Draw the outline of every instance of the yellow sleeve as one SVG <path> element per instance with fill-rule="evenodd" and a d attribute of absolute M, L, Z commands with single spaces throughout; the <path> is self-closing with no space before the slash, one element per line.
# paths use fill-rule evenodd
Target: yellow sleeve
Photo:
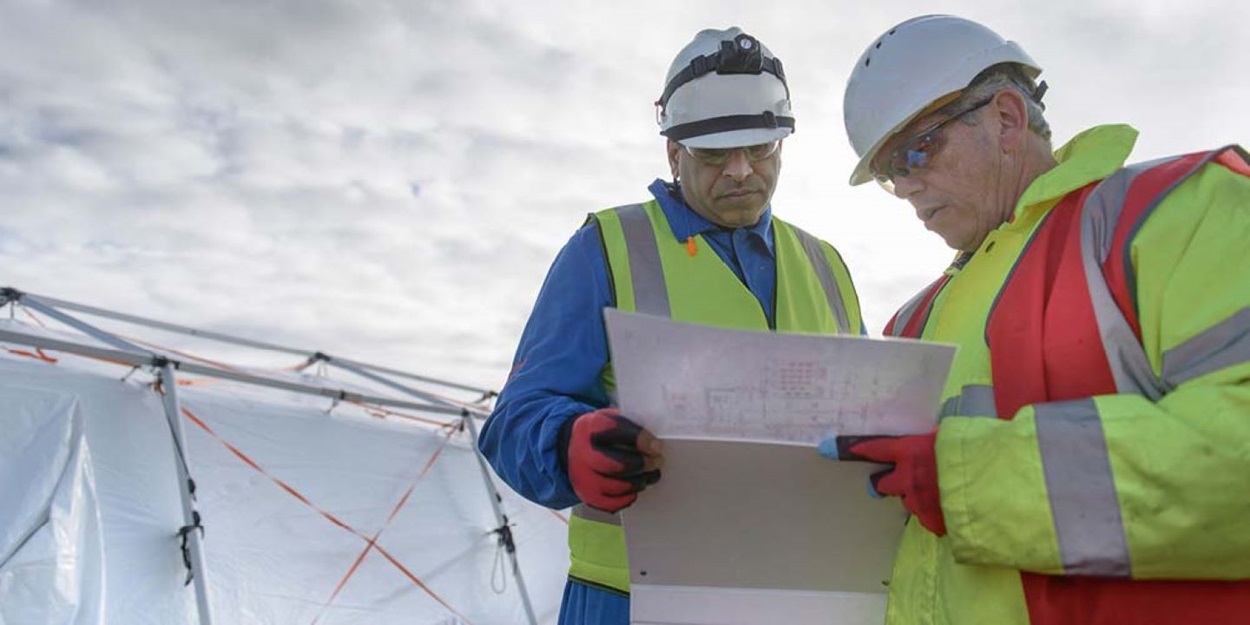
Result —
<path fill-rule="evenodd" d="M 1250 320 L 1250 179 L 1218 165 L 1207 165 L 1165 198 L 1145 222 L 1130 246 L 1143 342 L 1153 370 L 1170 390 L 1157 402 L 1140 395 L 1123 394 L 1026 406 L 1011 421 L 954 417 L 943 420 L 938 442 L 939 476 L 953 553 L 960 562 L 1009 567 L 1051 574 L 1090 572 L 1080 566 L 1118 566 L 1111 560 L 1075 564 L 1061 543 L 1087 542 L 1087 557 L 1108 557 L 1115 548 L 1070 530 L 1061 542 L 1038 450 L 1037 413 L 1062 409 L 1101 428 L 1110 469 L 1106 487 L 1112 506 L 1083 510 L 1085 527 L 1118 523 L 1118 530 L 1104 533 L 1128 555 L 1119 572 L 1136 578 L 1215 579 L 1250 578 Z"/>

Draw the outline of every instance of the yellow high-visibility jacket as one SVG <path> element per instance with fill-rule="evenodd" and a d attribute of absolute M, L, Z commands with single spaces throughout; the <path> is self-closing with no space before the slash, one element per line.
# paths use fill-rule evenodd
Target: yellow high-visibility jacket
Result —
<path fill-rule="evenodd" d="M 910 520 L 893 567 L 888 624 L 1250 623 L 1250 362 L 1250 169 L 1244 152 L 1234 148 L 1123 167 L 1137 134 L 1128 126 L 1104 126 L 1084 132 L 1056 153 L 1060 165 L 1035 180 L 1016 205 L 1014 216 L 898 313 L 886 332 L 960 345 L 947 386 L 936 446 L 941 503 L 949 534 L 941 539 Z"/>

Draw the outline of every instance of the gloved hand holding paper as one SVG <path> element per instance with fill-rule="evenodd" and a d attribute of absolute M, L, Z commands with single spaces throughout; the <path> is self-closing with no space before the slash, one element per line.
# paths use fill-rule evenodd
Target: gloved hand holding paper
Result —
<path fill-rule="evenodd" d="M 867 436 L 923 434 L 933 429 L 954 347 L 918 341 L 806 335 L 722 329 L 607 309 L 605 313 L 620 411 L 664 441 L 664 480 L 646 488 L 622 514 L 630 567 L 631 617 L 635 622 L 699 624 L 826 623 L 834 613 L 841 624 L 878 623 L 884 621 L 885 585 L 907 514 L 897 500 L 865 497 L 864 483 L 883 467 L 864 462 L 830 462 L 815 452 L 818 444 L 836 433 Z"/>

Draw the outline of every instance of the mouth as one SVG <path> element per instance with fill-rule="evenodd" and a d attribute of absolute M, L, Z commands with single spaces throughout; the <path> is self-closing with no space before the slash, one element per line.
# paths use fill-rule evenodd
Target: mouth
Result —
<path fill-rule="evenodd" d="M 946 207 L 943 205 L 933 207 L 917 209 L 916 213 L 919 219 L 926 224 L 938 213 Z"/>
<path fill-rule="evenodd" d="M 748 197 L 757 194 L 758 191 L 751 189 L 742 188 L 733 190 L 723 193 L 719 197 L 722 199 L 736 199 Z"/>

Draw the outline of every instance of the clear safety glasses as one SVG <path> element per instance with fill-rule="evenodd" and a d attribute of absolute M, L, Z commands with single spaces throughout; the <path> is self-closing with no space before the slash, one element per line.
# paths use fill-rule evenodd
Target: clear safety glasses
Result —
<path fill-rule="evenodd" d="M 888 191 L 893 193 L 893 182 L 896 177 L 907 177 L 924 170 L 945 144 L 943 129 L 951 122 L 979 109 L 992 101 L 991 97 L 952 115 L 916 134 L 883 156 L 879 154 L 877 159 L 871 164 L 871 170 L 877 182 Z"/>
<path fill-rule="evenodd" d="M 684 145 L 682 146 L 689 155 L 704 165 L 715 166 L 724 166 L 736 151 L 742 150 L 749 162 L 757 162 L 768 158 L 776 153 L 781 142 L 779 140 L 765 143 L 733 148 L 697 148 Z"/>

